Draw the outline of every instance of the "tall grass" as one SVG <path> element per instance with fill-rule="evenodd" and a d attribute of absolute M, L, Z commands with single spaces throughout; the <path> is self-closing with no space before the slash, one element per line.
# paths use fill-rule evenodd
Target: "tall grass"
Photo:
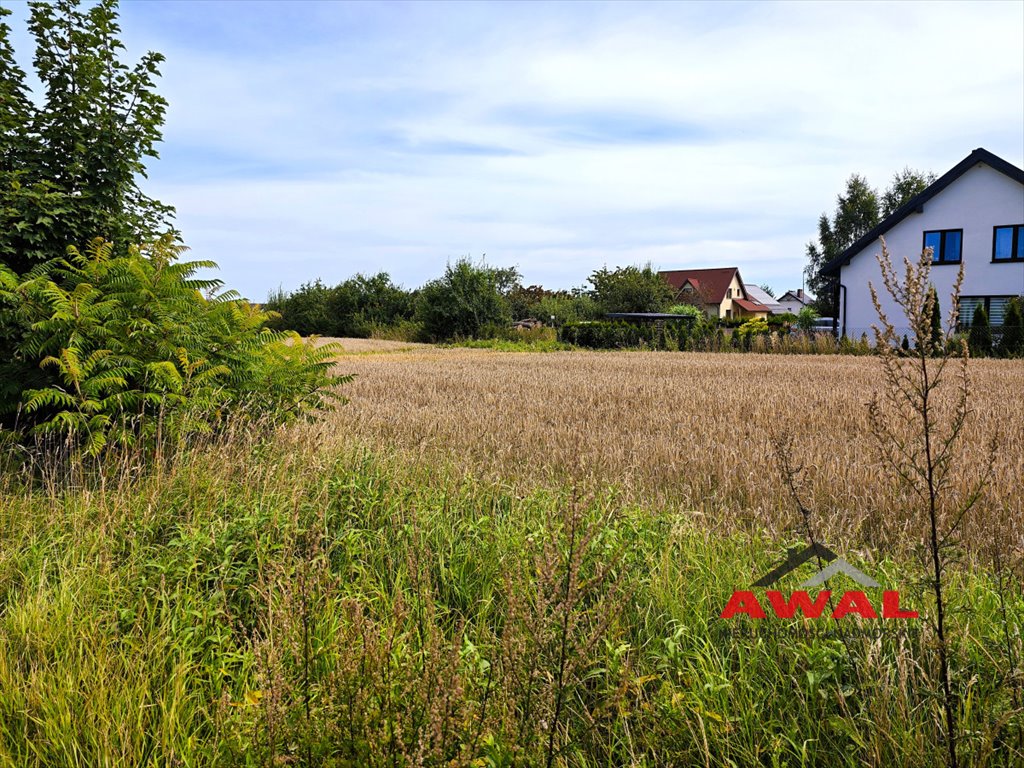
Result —
<path fill-rule="evenodd" d="M 159 471 L 114 473 L 104 486 L 87 477 L 77 489 L 41 488 L 7 478 L 0 518 L 0 765 L 443 765 L 672 766 L 683 765 L 932 766 L 941 758 L 935 671 L 925 660 L 929 633 L 842 640 L 815 636 L 797 621 L 786 635 L 729 639 L 717 615 L 730 593 L 776 563 L 787 540 L 712 531 L 690 510 L 631 502 L 613 488 L 582 493 L 563 483 L 527 488 L 477 478 L 456 461 L 411 464 L 404 450 L 324 442 L 314 429 L 295 429 L 178 450 Z M 971 609 L 951 618 L 951 654 L 965 691 L 959 716 L 971 765 L 1010 765 L 1022 758 L 1012 677 L 1022 650 L 1019 628 L 1024 609 L 1018 573 L 963 568 L 949 575 Z M 883 583 L 903 586 L 906 604 L 930 610 L 914 559 L 895 561 L 847 553 Z"/>

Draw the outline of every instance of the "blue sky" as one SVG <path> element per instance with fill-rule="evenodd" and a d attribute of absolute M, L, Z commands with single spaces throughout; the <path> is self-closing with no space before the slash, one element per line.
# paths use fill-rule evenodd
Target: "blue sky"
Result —
<path fill-rule="evenodd" d="M 123 2 L 121 35 L 132 57 L 153 49 L 167 56 L 159 89 L 170 101 L 160 160 L 151 162 L 146 192 L 177 207 L 177 222 L 195 258 L 214 258 L 226 283 L 254 300 L 317 277 L 333 284 L 357 272 L 386 271 L 409 288 L 441 274 L 447 261 L 466 255 L 500 266 L 518 265 L 525 283 L 563 289 L 582 284 L 597 267 L 651 262 L 658 268 L 739 266 L 747 282 L 768 283 L 780 291 L 799 286 L 805 246 L 851 172 L 859 172 L 881 189 L 904 165 L 941 174 L 979 145 L 1024 166 L 1024 3 L 469 3 L 227 2 L 221 1 Z M 16 47 L 25 66 L 32 56 L 23 25 L 24 5 L 4 2 L 15 11 Z"/>

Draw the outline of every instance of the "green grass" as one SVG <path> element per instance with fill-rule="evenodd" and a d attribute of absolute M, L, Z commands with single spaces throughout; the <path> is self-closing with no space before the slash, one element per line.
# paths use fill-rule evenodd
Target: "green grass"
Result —
<path fill-rule="evenodd" d="M 392 455 L 353 449 L 326 455 L 283 440 L 279 445 L 201 449 L 146 477 L 58 492 L 10 486 L 0 497 L 0 766 L 255 765 L 410 766 L 414 765 L 703 766 L 933 766 L 941 763 L 940 706 L 930 630 L 907 639 L 817 638 L 798 633 L 734 640 L 721 637 L 719 613 L 729 596 L 774 565 L 788 545 L 751 535 L 714 536 L 679 510 L 622 507 L 612 487 L 585 499 L 562 487 L 528 493 L 458 475 L 445 467 L 409 467 Z M 1020 765 L 1023 721 L 1014 701 L 1024 604 L 1017 582 L 1002 591 L 1009 615 L 1003 622 L 996 582 L 984 569 L 964 567 L 951 575 L 953 655 L 964 760 L 969 765 Z M 906 603 L 930 613 L 917 564 L 853 559 L 885 585 L 900 585 Z"/>
<path fill-rule="evenodd" d="M 547 352 L 570 351 L 578 348 L 573 345 L 549 339 L 531 340 L 481 339 L 479 340 L 470 340 L 454 343 L 447 346 L 480 349 L 487 349 L 505 352 Z"/>

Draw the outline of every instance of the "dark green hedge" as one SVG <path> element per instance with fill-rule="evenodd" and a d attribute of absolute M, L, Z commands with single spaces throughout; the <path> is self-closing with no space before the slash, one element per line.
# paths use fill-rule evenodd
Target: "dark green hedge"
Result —
<path fill-rule="evenodd" d="M 565 324 L 559 331 L 559 341 L 590 349 L 608 349 L 644 347 L 660 349 L 679 349 L 684 341 L 690 333 L 690 323 L 686 321 L 665 321 L 660 327 L 653 323 L 633 323 L 618 320 L 614 321 L 596 321 Z"/>

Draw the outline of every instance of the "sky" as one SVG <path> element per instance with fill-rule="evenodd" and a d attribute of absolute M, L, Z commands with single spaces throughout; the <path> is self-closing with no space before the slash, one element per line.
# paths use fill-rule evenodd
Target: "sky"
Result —
<path fill-rule="evenodd" d="M 441 275 L 447 263 L 463 257 L 520 270 L 524 283 L 556 289 L 583 285 L 594 269 L 649 263 L 661 269 L 738 266 L 745 282 L 770 285 L 778 293 L 801 286 L 806 244 L 851 173 L 860 173 L 881 191 L 904 166 L 942 174 L 979 146 L 1024 167 L 1024 2 L 784 3 L 756 2 L 497 3 L 152 0 L 121 3 L 121 37 L 132 60 L 151 49 L 167 56 L 157 90 L 170 101 L 159 159 L 150 161 L 146 193 L 177 208 L 176 223 L 194 258 L 218 261 L 221 280 L 254 301 L 318 278 L 333 285 L 354 274 L 384 271 L 409 289 Z M 31 64 L 31 41 L 24 29 L 25 4 L 0 0 L 14 11 L 15 47 L 23 67 Z"/>

